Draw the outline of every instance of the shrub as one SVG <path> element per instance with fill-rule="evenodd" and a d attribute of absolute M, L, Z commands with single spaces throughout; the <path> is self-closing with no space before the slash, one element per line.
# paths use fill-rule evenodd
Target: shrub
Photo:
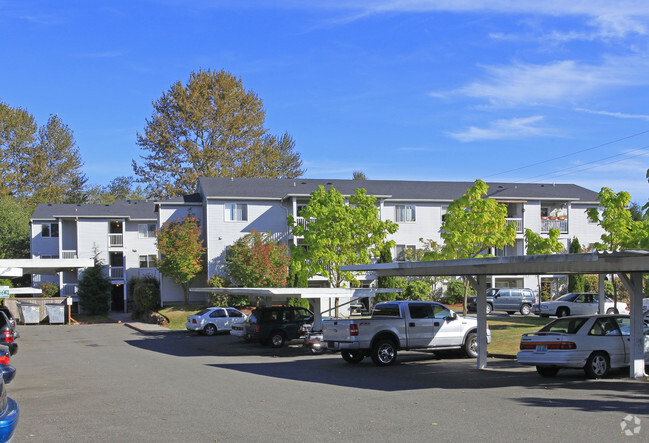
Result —
<path fill-rule="evenodd" d="M 160 305 L 160 293 L 159 282 L 153 277 L 143 277 L 145 278 L 138 279 L 133 289 L 133 297 L 136 307 L 137 314 L 145 313 L 151 311 L 156 311 Z"/>
<path fill-rule="evenodd" d="M 453 304 L 462 303 L 464 299 L 465 286 L 463 280 L 449 280 L 446 294 L 444 300 L 445 303 L 449 304 Z"/>
<path fill-rule="evenodd" d="M 292 307 L 303 307 L 307 309 L 310 309 L 310 304 L 308 300 L 303 298 L 288 298 L 287 301 L 287 306 Z"/>
<path fill-rule="evenodd" d="M 212 306 L 226 307 L 231 306 L 231 307 L 244 306 L 249 303 L 247 296 L 218 294 L 214 293 L 209 293 L 208 297 L 209 303 Z M 218 275 L 214 275 L 207 281 L 208 287 L 221 288 L 231 287 L 231 281 L 227 278 Z"/>
<path fill-rule="evenodd" d="M 59 295 L 60 290 L 58 284 L 51 282 L 45 281 L 47 282 L 42 282 L 39 286 L 39 290 L 40 288 L 42 292 L 41 295 L 43 297 L 55 297 Z"/>
<path fill-rule="evenodd" d="M 417 280 L 409 282 L 408 283 L 403 293 L 406 300 L 428 300 L 432 291 L 430 284 L 420 280 Z"/>

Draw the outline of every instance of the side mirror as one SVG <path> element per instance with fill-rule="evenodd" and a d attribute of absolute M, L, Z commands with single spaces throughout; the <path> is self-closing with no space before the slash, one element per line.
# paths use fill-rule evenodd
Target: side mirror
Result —
<path fill-rule="evenodd" d="M 449 322 L 457 319 L 457 314 L 453 311 L 451 311 L 451 315 L 447 317 L 446 316 L 446 321 Z"/>

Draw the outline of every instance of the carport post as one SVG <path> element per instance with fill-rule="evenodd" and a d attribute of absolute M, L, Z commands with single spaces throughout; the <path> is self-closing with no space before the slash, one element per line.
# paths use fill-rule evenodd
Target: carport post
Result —
<path fill-rule="evenodd" d="M 630 344 L 630 378 L 641 378 L 645 377 L 644 342 L 642 292 L 642 273 L 638 272 L 632 272 L 629 277 L 623 273 L 618 274 L 630 293 L 630 315 L 631 319 Z"/>
<path fill-rule="evenodd" d="M 599 295 L 598 306 L 598 314 L 604 314 L 606 296 L 605 295 L 605 274 L 599 274 L 598 283 L 598 291 Z"/>
<path fill-rule="evenodd" d="M 477 275 L 477 281 L 471 276 L 466 276 L 466 277 L 477 292 L 477 304 L 476 308 L 477 314 L 477 342 L 478 346 L 477 369 L 484 369 L 487 365 L 487 343 L 486 328 L 487 324 L 486 319 L 486 275 Z"/>

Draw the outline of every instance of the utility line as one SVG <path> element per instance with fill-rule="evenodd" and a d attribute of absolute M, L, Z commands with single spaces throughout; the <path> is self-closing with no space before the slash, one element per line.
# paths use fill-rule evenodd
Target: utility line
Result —
<path fill-rule="evenodd" d="M 517 183 L 525 181 L 526 182 L 533 179 L 541 177 L 558 177 L 567 175 L 576 172 L 581 172 L 599 167 L 607 166 L 600 162 L 617 157 L 624 156 L 624 158 L 606 163 L 608 164 L 615 163 L 644 155 L 646 150 L 649 149 L 649 145 L 641 148 L 638 148 L 631 151 L 603 158 L 572 167 L 560 169 L 554 172 L 539 175 L 522 180 L 517 181 Z M 628 155 L 633 152 L 640 152 L 637 154 L 629 156 Z M 582 167 L 591 164 L 595 164 L 590 167 Z M 564 171 L 570 171 L 563 174 L 557 174 Z"/>
<path fill-rule="evenodd" d="M 641 132 L 637 133 L 618 139 L 611 141 L 592 147 L 577 151 L 557 157 L 534 163 L 529 165 L 516 168 L 490 175 L 485 177 L 485 179 L 513 172 L 543 164 L 565 158 L 570 156 L 589 151 L 596 149 L 626 140 L 644 134 L 649 133 L 649 129 Z"/>

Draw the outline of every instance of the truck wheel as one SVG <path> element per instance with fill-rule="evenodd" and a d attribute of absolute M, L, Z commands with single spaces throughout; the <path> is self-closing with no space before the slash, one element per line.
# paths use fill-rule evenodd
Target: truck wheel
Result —
<path fill-rule="evenodd" d="M 274 348 L 279 348 L 283 346 L 285 342 L 285 337 L 283 333 L 281 332 L 274 332 L 270 335 L 269 339 L 270 345 Z"/>
<path fill-rule="evenodd" d="M 468 358 L 475 358 L 478 356 L 478 352 L 477 337 L 476 333 L 469 333 L 466 338 L 464 345 L 464 351 Z"/>
<path fill-rule="evenodd" d="M 347 362 L 351 364 L 357 364 L 361 362 L 364 358 L 364 355 L 362 351 L 352 351 L 343 350 L 341 353 L 342 358 Z"/>
<path fill-rule="evenodd" d="M 388 366 L 394 364 L 396 360 L 397 354 L 397 348 L 393 340 L 389 339 L 381 339 L 376 342 L 373 346 L 371 350 L 371 356 L 372 360 L 376 366 Z"/>
<path fill-rule="evenodd" d="M 617 309 L 613 308 L 609 308 L 606 312 L 606 314 L 612 315 L 613 314 L 617 314 L 619 313 Z"/>
<path fill-rule="evenodd" d="M 215 325 L 211 324 L 209 324 L 205 326 L 203 332 L 206 336 L 213 336 L 217 333 L 217 329 Z"/>
<path fill-rule="evenodd" d="M 529 315 L 531 311 L 531 306 L 527 304 L 523 304 L 520 309 L 520 313 L 525 316 Z"/>
<path fill-rule="evenodd" d="M 493 308 L 491 304 L 487 303 L 486 306 L 485 311 L 487 315 L 488 315 L 492 312 Z"/>

